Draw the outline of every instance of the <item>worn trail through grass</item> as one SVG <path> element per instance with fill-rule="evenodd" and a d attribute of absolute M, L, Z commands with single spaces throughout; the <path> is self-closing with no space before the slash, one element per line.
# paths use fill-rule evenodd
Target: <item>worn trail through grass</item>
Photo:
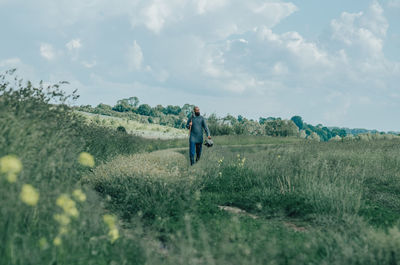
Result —
<path fill-rule="evenodd" d="M 205 163 L 198 163 L 192 167 L 189 166 L 188 151 L 188 147 L 181 147 L 179 148 L 168 148 L 147 153 L 135 154 L 127 157 L 125 156 L 118 157 L 113 165 L 113 174 L 115 177 L 115 168 L 118 168 L 120 176 L 125 176 L 134 173 L 148 177 L 157 178 L 161 178 L 165 181 L 173 182 L 182 179 L 193 178 L 194 170 L 198 175 Z M 218 209 L 224 217 L 230 219 L 233 215 L 246 218 L 259 219 L 255 222 L 271 222 L 273 218 L 275 223 L 280 223 L 285 227 L 293 231 L 306 231 L 304 222 L 295 218 L 288 218 L 281 216 L 277 216 L 274 218 L 269 217 L 268 220 L 264 217 L 256 215 L 238 207 L 229 205 L 220 205 L 216 204 L 211 205 L 216 209 Z M 230 151 L 248 149 L 248 150 L 278 147 L 282 147 L 282 144 L 275 144 L 270 143 L 266 144 L 247 144 L 225 145 L 218 145 L 217 147 L 209 148 L 203 147 L 202 159 L 215 149 L 219 150 Z M 222 214 L 223 212 L 229 215 Z"/>

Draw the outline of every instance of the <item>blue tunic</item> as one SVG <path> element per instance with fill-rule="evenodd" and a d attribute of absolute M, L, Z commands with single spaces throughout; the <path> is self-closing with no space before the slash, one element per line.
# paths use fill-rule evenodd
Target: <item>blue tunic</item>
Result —
<path fill-rule="evenodd" d="M 194 116 L 189 118 L 186 125 L 186 128 L 189 129 L 189 124 L 191 120 L 192 122 L 192 126 L 189 141 L 197 143 L 202 143 L 203 141 L 203 127 L 206 132 L 207 136 L 210 136 L 210 133 L 207 125 L 203 116 L 199 115 L 201 116 Z"/>

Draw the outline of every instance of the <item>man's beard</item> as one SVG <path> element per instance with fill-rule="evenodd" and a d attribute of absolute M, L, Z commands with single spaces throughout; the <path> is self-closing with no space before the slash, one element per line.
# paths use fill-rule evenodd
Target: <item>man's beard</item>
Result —
<path fill-rule="evenodd" d="M 200 112 L 195 112 L 196 117 L 197 116 L 200 116 Z"/>

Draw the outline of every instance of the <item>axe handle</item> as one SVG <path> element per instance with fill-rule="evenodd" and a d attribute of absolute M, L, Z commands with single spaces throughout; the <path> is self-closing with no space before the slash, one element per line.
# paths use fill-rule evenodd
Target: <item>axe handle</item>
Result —
<path fill-rule="evenodd" d="M 191 130 L 192 124 L 191 126 L 190 124 L 189 129 L 189 136 L 190 138 Z M 191 116 L 191 121 L 190 122 L 194 121 L 193 120 L 193 112 Z"/>

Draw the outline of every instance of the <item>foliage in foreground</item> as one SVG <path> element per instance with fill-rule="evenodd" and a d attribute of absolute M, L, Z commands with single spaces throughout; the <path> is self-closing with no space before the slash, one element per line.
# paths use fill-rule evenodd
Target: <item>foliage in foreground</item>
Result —
<path fill-rule="evenodd" d="M 46 87 L 41 84 L 35 86 L 13 76 L 13 70 L 0 77 L 0 217 L 0 232 L 3 242 L 0 247 L 0 264 L 108 264 L 112 261 L 122 264 L 127 261 L 136 262 L 143 260 L 140 244 L 140 240 L 129 240 L 135 236 L 134 230 L 116 240 L 119 221 L 107 217 L 103 221 L 103 216 L 108 214 L 98 196 L 90 187 L 81 185 L 80 180 L 93 166 L 101 163 L 118 154 L 129 154 L 150 151 L 162 148 L 180 146 L 178 141 L 152 141 L 98 127 L 84 125 L 81 120 L 65 103 L 70 99 L 76 98 L 74 94 L 69 97 L 58 88 L 62 83 Z M 132 249 L 129 253 L 124 253 L 124 248 Z"/>

